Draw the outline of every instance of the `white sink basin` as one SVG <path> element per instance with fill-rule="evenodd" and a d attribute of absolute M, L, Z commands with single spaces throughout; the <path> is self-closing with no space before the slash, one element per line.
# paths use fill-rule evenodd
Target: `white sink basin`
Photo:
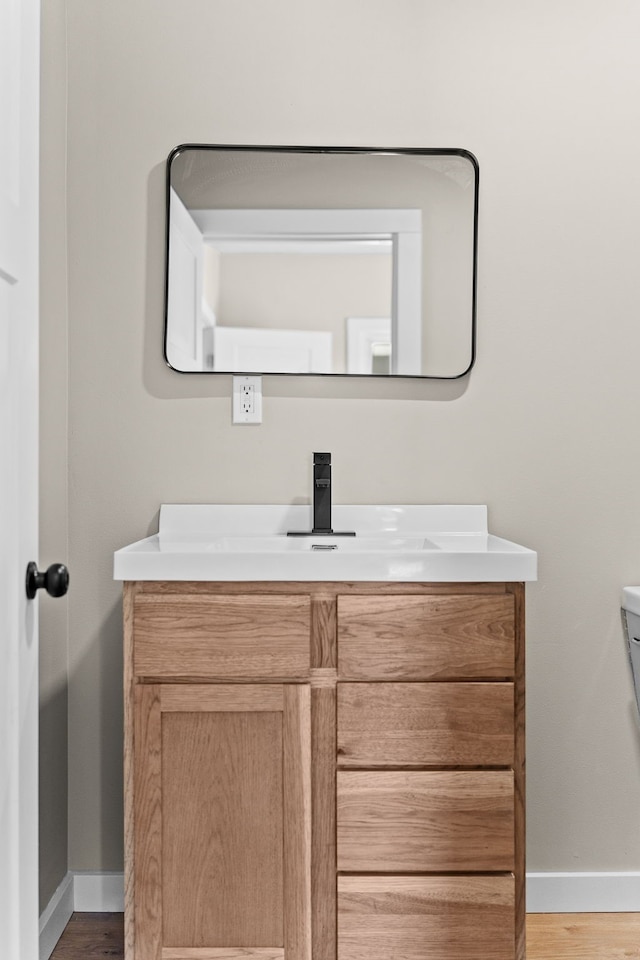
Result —
<path fill-rule="evenodd" d="M 315 551 L 339 551 L 343 553 L 367 553 L 406 552 L 438 548 L 436 544 L 423 537 L 374 537 L 328 536 L 290 537 L 283 535 L 256 537 L 214 537 L 203 542 L 193 541 L 173 541 L 174 548 L 179 551 L 188 551 L 196 547 L 203 552 L 242 553 L 248 554 L 283 553 L 301 553 Z"/>
<path fill-rule="evenodd" d="M 337 581 L 343 580 L 449 582 L 478 581 L 527 581 L 536 579 L 536 552 L 487 533 L 487 507 L 478 505 L 405 505 L 357 506 L 334 505 L 332 522 L 335 530 L 354 530 L 356 536 L 287 536 L 288 531 L 305 531 L 311 528 L 311 508 L 305 505 L 162 505 L 158 533 L 115 552 L 113 577 L 118 580 Z"/>

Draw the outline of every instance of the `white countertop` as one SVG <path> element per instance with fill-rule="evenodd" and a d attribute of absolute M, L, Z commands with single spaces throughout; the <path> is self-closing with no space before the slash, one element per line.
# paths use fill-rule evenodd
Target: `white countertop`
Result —
<path fill-rule="evenodd" d="M 287 537 L 289 530 L 307 531 L 311 526 L 311 508 L 307 505 L 219 505 L 171 504 L 160 507 L 159 533 L 120 549 L 114 555 L 114 580 L 289 581 L 397 581 L 440 582 L 529 581 L 537 579 L 537 554 L 532 550 L 488 533 L 486 506 L 479 505 L 334 505 L 331 517 L 334 531 L 355 530 L 356 537 L 324 536 Z"/>

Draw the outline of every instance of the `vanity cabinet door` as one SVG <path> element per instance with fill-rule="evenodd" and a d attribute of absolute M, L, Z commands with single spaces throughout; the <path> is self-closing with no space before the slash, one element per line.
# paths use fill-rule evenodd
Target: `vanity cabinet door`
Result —
<path fill-rule="evenodd" d="M 133 923 L 136 960 L 310 960 L 310 689 L 305 685 L 139 684 L 135 689 L 134 774 Z"/>

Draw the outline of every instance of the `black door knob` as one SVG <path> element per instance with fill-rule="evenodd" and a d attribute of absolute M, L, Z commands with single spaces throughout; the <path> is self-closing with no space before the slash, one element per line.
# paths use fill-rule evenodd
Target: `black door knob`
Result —
<path fill-rule="evenodd" d="M 45 588 L 48 594 L 53 597 L 60 597 L 66 595 L 69 584 L 69 572 L 65 565 L 57 563 L 51 564 L 45 572 L 39 572 L 35 562 L 30 562 L 27 567 L 26 578 L 26 594 L 28 599 L 34 599 L 38 589 Z"/>

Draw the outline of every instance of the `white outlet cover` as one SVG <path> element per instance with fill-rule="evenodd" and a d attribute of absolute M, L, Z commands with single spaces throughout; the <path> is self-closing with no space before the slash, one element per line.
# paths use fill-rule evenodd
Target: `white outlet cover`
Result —
<path fill-rule="evenodd" d="M 232 423 L 237 424 L 258 424 L 262 422 L 262 376 L 233 376 L 232 410 Z M 244 401 L 246 388 L 253 388 L 253 410 L 244 410 L 245 405 Z"/>

